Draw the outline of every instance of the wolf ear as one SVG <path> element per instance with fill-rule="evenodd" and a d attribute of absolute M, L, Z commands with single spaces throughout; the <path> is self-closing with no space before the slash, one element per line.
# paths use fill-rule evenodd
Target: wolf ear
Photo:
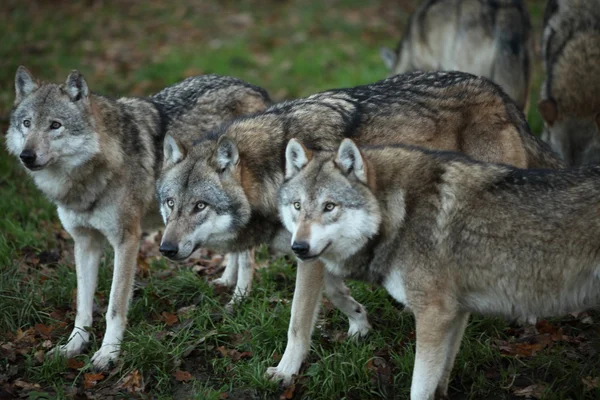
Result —
<path fill-rule="evenodd" d="M 216 160 L 218 167 L 221 172 L 232 169 L 239 163 L 239 154 L 238 149 L 234 142 L 228 137 L 222 136 L 219 140 L 217 145 Z"/>
<path fill-rule="evenodd" d="M 28 95 L 34 91 L 39 88 L 39 85 L 28 70 L 23 66 L 19 66 L 16 72 L 15 79 L 15 89 L 16 93 L 15 104 L 20 102 Z"/>
<path fill-rule="evenodd" d="M 286 149 L 285 155 L 286 161 L 285 174 L 285 178 L 289 179 L 296 175 L 301 169 L 305 167 L 312 157 L 312 152 L 307 149 L 297 140 L 293 138 L 288 143 Z"/>
<path fill-rule="evenodd" d="M 380 50 L 380 55 L 385 65 L 388 69 L 388 70 L 392 71 L 395 64 L 397 60 L 397 57 L 394 51 L 386 47 L 381 47 Z"/>
<path fill-rule="evenodd" d="M 340 168 L 345 175 L 353 174 L 358 180 L 365 184 L 368 183 L 367 167 L 364 159 L 359 149 L 351 139 L 346 138 L 342 142 L 339 148 L 335 161 L 336 165 Z"/>
<path fill-rule="evenodd" d="M 542 117 L 549 126 L 551 126 L 555 123 L 558 118 L 558 108 L 557 104 L 555 100 L 551 98 L 547 99 L 543 99 L 538 102 L 538 109 Z"/>
<path fill-rule="evenodd" d="M 82 74 L 78 70 L 73 70 L 68 76 L 65 85 L 65 89 L 72 102 L 76 102 L 82 99 L 87 100 L 89 93 L 88 87 L 86 82 Z"/>
<path fill-rule="evenodd" d="M 164 141 L 163 147 L 164 161 L 163 168 L 166 167 L 172 166 L 182 161 L 186 156 L 186 151 L 185 147 L 174 138 L 170 135 L 166 135 Z"/>

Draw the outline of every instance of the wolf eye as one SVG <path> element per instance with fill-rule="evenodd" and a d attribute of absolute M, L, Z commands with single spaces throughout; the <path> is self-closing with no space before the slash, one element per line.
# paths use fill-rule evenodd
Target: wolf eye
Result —
<path fill-rule="evenodd" d="M 27 128 L 29 128 L 31 124 L 31 121 L 29 120 L 24 120 L 23 122 L 23 126 Z"/>
<path fill-rule="evenodd" d="M 327 212 L 329 212 L 333 210 L 336 206 L 334 203 L 329 202 L 325 204 L 324 210 Z"/>
<path fill-rule="evenodd" d="M 300 210 L 301 206 L 300 202 L 295 202 L 294 201 L 293 206 L 296 210 Z"/>
<path fill-rule="evenodd" d="M 50 128 L 54 130 L 58 129 L 62 126 L 61 123 L 57 122 L 58 121 L 53 121 L 50 126 Z"/>
<path fill-rule="evenodd" d="M 168 207 L 172 209 L 174 206 L 174 200 L 172 198 L 168 198 L 170 199 L 167 199 L 166 203 Z"/>
<path fill-rule="evenodd" d="M 206 208 L 207 204 L 203 202 L 198 202 L 196 205 L 196 209 L 202 211 L 200 210 L 204 210 Z"/>

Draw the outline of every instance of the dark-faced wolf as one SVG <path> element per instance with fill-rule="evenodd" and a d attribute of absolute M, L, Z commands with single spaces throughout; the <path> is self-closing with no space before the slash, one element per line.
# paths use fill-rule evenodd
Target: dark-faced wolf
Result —
<path fill-rule="evenodd" d="M 7 149 L 18 157 L 40 190 L 56 205 L 61 223 L 74 239 L 77 277 L 77 313 L 73 330 L 67 343 L 53 351 L 71 357 L 80 353 L 89 341 L 93 302 L 104 238 L 108 240 L 115 252 L 113 278 L 106 318 L 106 330 L 100 349 L 93 355 L 92 362 L 96 368 L 104 368 L 118 356 L 126 324 L 127 312 L 132 293 L 141 229 L 161 226 L 155 199 L 155 183 L 163 161 L 162 144 L 165 130 L 184 126 L 189 134 L 197 137 L 232 117 L 264 110 L 270 102 L 266 91 L 234 78 L 211 75 L 193 77 L 171 86 L 150 98 L 122 98 L 115 100 L 92 93 L 82 75 L 76 71 L 71 72 L 64 84 L 39 83 L 24 67 L 20 67 L 16 74 L 16 97 L 7 134 Z M 180 140 L 187 141 L 189 137 L 180 136 Z"/>
<path fill-rule="evenodd" d="M 600 255 L 597 248 L 600 231 L 600 167 L 565 170 L 524 170 L 502 165 L 476 162 L 460 155 L 400 146 L 376 146 L 359 149 L 351 139 L 344 139 L 337 152 L 313 152 L 294 139 L 290 141 L 286 150 L 286 176 L 279 195 L 279 207 L 283 222 L 292 235 L 291 248 L 299 259 L 299 270 L 316 261 L 324 263 L 327 273 L 340 279 L 353 278 L 380 284 L 398 301 L 406 305 L 414 313 L 416 322 L 416 355 L 411 388 L 411 399 L 426 400 L 447 397 L 448 381 L 470 312 L 498 315 L 513 319 L 535 321 L 536 317 L 559 315 L 600 305 Z"/>
<path fill-rule="evenodd" d="M 542 86 L 541 97 L 538 108 L 545 122 L 545 131 L 542 136 L 561 157 L 570 165 L 576 166 L 600 162 L 600 0 L 549 0 L 545 10 L 542 48 L 545 64 L 546 78 Z"/>
<path fill-rule="evenodd" d="M 404 34 L 395 51 L 387 48 L 381 48 L 381 55 L 388 69 L 394 74 L 418 70 L 430 71 L 437 70 L 458 70 L 490 78 L 501 86 L 517 103 L 521 109 L 527 112 L 531 77 L 531 27 L 529 14 L 523 0 L 426 0 L 411 16 Z"/>
<path fill-rule="evenodd" d="M 463 152 L 481 160 L 506 163 L 521 167 L 542 167 L 557 168 L 563 165 L 549 147 L 531 135 L 523 114 L 513 101 L 496 85 L 486 79 L 460 72 L 416 72 L 392 77 L 373 84 L 346 89 L 330 90 L 304 98 L 273 105 L 264 112 L 233 120 L 188 146 L 170 138 L 165 139 L 165 162 L 168 167 L 163 170 L 157 184 L 157 191 L 166 226 L 162 244 L 173 248 L 172 259 L 184 259 L 200 246 L 230 252 L 244 251 L 265 243 L 289 253 L 289 235 L 281 225 L 277 208 L 277 192 L 284 179 L 285 149 L 289 138 L 297 137 L 313 149 L 334 150 L 345 137 L 350 137 L 362 144 L 385 144 L 406 143 L 433 148 Z M 269 374 L 288 382 L 293 374 L 297 373 L 310 345 L 310 336 L 324 281 L 327 297 L 350 318 L 349 334 L 365 334 L 369 328 L 364 308 L 351 297 L 343 281 L 323 271 L 322 266 L 316 265 L 312 268 L 298 268 L 287 347 L 278 367 L 269 370 Z"/>

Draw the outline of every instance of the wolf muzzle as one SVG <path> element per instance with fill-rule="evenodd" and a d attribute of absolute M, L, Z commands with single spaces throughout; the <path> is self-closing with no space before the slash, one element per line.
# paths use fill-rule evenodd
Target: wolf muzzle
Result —
<path fill-rule="evenodd" d="M 177 245 L 170 242 L 165 242 L 160 245 L 159 250 L 165 257 L 171 258 L 175 258 L 177 255 L 179 250 Z"/>
<path fill-rule="evenodd" d="M 35 152 L 31 151 L 33 150 L 26 149 L 21 152 L 19 156 L 22 162 L 27 168 L 31 169 L 35 168 L 35 162 L 37 157 Z"/>

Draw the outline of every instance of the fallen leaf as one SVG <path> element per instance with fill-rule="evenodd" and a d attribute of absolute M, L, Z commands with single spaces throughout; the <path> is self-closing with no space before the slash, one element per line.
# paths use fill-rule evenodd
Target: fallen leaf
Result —
<path fill-rule="evenodd" d="M 103 380 L 105 378 L 103 374 L 104 373 L 86 373 L 88 374 L 84 374 L 84 387 L 87 389 L 94 387 L 98 382 Z"/>
<path fill-rule="evenodd" d="M 14 386 L 24 390 L 28 390 L 39 389 L 41 385 L 34 383 L 30 383 L 25 381 L 21 379 L 16 379 L 13 383 Z"/>
<path fill-rule="evenodd" d="M 186 382 L 192 380 L 193 378 L 190 372 L 181 370 L 179 370 L 179 369 L 175 371 L 174 376 L 177 381 L 182 382 Z"/>
<path fill-rule="evenodd" d="M 177 315 L 164 311 L 163 311 L 161 315 L 161 320 L 166 323 L 167 326 L 171 326 L 178 322 L 178 318 Z"/>
<path fill-rule="evenodd" d="M 71 358 L 67 360 L 67 367 L 71 369 L 75 369 L 76 370 L 84 367 L 85 363 L 82 361 L 72 358 Z"/>
<path fill-rule="evenodd" d="M 291 399 L 294 397 L 295 387 L 295 383 L 292 383 L 291 385 L 286 388 L 284 392 L 279 396 L 280 400 L 286 400 Z"/>
<path fill-rule="evenodd" d="M 581 379 L 583 384 L 585 385 L 585 391 L 589 391 L 596 388 L 600 388 L 600 378 L 598 377 L 592 378 L 591 376 L 587 376 L 587 377 Z"/>
<path fill-rule="evenodd" d="M 122 389 L 126 389 L 130 393 L 135 393 L 143 391 L 144 385 L 142 376 L 137 368 L 130 373 L 124 377 L 121 383 L 118 388 Z"/>
<path fill-rule="evenodd" d="M 513 393 L 515 396 L 520 397 L 539 399 L 544 395 L 545 386 L 541 384 L 534 384 L 524 388 L 514 390 Z"/>

